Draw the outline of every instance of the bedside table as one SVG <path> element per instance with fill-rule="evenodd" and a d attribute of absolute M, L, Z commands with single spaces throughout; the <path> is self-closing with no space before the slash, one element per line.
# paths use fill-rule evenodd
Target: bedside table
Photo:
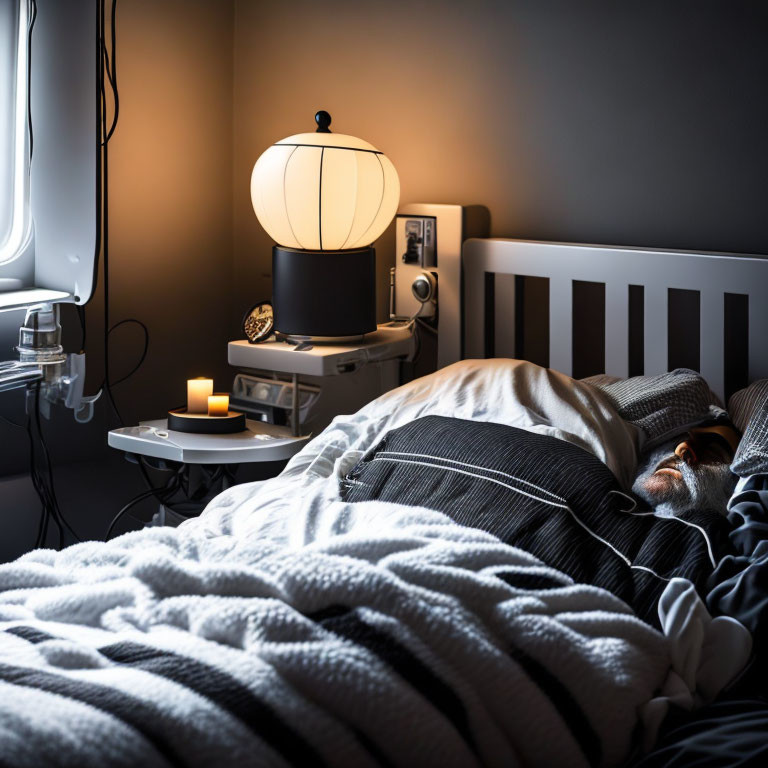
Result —
<path fill-rule="evenodd" d="M 160 502 L 158 510 L 149 525 L 177 525 L 184 520 L 199 514 L 211 498 L 234 484 L 237 465 L 256 465 L 265 469 L 261 478 L 274 474 L 282 468 L 282 464 L 298 452 L 310 440 L 310 435 L 292 436 L 290 428 L 248 419 L 244 432 L 220 435 L 184 433 L 167 429 L 167 419 L 144 421 L 138 425 L 111 430 L 108 434 L 108 445 L 125 453 L 126 459 L 139 465 L 149 489 L 128 502 L 120 511 L 110 526 L 110 530 L 131 507 L 147 498 L 154 497 Z M 154 488 L 147 469 L 171 473 L 165 486 Z"/>
<path fill-rule="evenodd" d="M 167 419 L 142 422 L 137 426 L 116 429 L 108 432 L 108 445 L 127 453 L 187 464 L 233 464 L 287 460 L 301 449 L 311 436 L 293 436 L 288 428 L 246 419 L 247 431 L 230 434 L 199 434 L 178 432 L 167 429 Z"/>

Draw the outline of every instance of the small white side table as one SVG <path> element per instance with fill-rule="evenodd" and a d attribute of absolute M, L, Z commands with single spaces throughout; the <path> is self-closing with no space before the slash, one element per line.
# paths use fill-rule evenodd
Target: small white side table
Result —
<path fill-rule="evenodd" d="M 219 435 L 195 434 L 167 430 L 167 419 L 141 422 L 138 426 L 127 427 L 111 430 L 108 434 L 108 445 L 123 452 L 188 464 L 227 464 L 280 461 L 289 459 L 303 447 L 311 435 L 292 436 L 290 428 L 252 420 L 246 420 L 247 429 L 243 432 Z"/>
<path fill-rule="evenodd" d="M 111 430 L 108 434 L 108 445 L 125 453 L 128 459 L 143 465 L 144 457 L 151 460 L 145 463 L 160 470 L 164 461 L 180 464 L 173 476 L 185 478 L 183 483 L 170 484 L 139 495 L 121 510 L 113 524 L 135 503 L 150 495 L 156 496 L 161 503 L 150 525 L 177 525 L 182 521 L 200 513 L 210 498 L 229 487 L 234 480 L 235 469 L 228 465 L 286 461 L 297 453 L 310 439 L 310 435 L 292 436 L 290 428 L 252 420 L 246 420 L 247 430 L 238 433 L 217 435 L 184 433 L 167 429 L 167 419 L 143 421 L 140 425 Z M 171 503 L 170 499 L 184 486 L 187 490 L 187 498 Z M 189 488 L 196 484 L 195 493 L 190 495 Z M 268 475 L 274 471 L 274 467 L 266 467 Z"/>

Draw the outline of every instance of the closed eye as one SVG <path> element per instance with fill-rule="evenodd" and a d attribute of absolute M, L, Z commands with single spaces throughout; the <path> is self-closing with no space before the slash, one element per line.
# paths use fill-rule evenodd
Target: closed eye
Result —
<path fill-rule="evenodd" d="M 729 443 L 725 438 L 718 434 L 714 433 L 700 433 L 696 435 L 695 442 L 700 452 L 707 452 L 723 462 L 728 463 L 733 459 L 733 451 Z"/>

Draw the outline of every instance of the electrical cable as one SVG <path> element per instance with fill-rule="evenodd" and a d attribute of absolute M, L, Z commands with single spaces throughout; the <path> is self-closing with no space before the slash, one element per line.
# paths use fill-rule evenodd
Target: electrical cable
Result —
<path fill-rule="evenodd" d="M 27 115 L 29 146 L 29 157 L 31 162 L 34 146 L 34 137 L 32 119 L 31 87 L 32 57 L 32 48 L 33 32 L 37 16 L 37 0 L 31 0 L 31 6 L 32 12 L 28 28 L 27 59 L 28 84 L 27 93 Z"/>
<path fill-rule="evenodd" d="M 120 424 L 125 425 L 114 400 L 111 390 L 109 376 L 109 330 L 110 326 L 109 297 L 109 263 L 108 170 L 107 110 L 106 93 L 104 78 L 104 70 L 109 74 L 109 67 L 106 61 L 105 20 L 106 7 L 105 0 L 101 0 L 100 37 L 99 43 L 101 78 L 100 88 L 101 104 L 101 113 L 102 181 L 102 247 L 103 269 L 104 313 L 103 321 L 104 327 L 104 388 L 106 392 L 108 405 L 111 405 Z"/>
<path fill-rule="evenodd" d="M 51 513 L 54 520 L 60 533 L 59 540 L 59 546 L 62 547 L 63 528 L 66 528 L 76 541 L 82 541 L 81 537 L 76 533 L 61 511 L 56 494 L 55 489 L 52 463 L 42 427 L 40 413 L 39 390 L 39 381 L 36 389 L 35 406 L 35 419 L 39 440 L 43 451 L 43 455 L 45 463 L 44 469 L 47 477 L 47 488 L 51 504 Z"/>
<path fill-rule="evenodd" d="M 417 325 L 434 335 L 438 335 L 438 330 L 429 324 L 424 320 L 420 318 L 414 318 Z"/>
<path fill-rule="evenodd" d="M 76 305 L 76 308 L 81 330 L 81 338 L 80 349 L 81 353 L 84 353 L 86 344 L 87 334 L 87 330 L 85 314 L 85 305 Z"/>
<path fill-rule="evenodd" d="M 130 371 L 116 381 L 110 381 L 108 386 L 114 387 L 130 378 L 133 374 L 137 372 L 146 359 L 148 351 L 150 337 L 148 328 L 143 322 L 135 318 L 127 318 L 113 325 L 108 331 L 108 335 L 118 328 L 126 324 L 136 324 L 143 330 L 144 336 L 144 346 L 140 357 L 138 361 Z"/>
<path fill-rule="evenodd" d="M 4 423 L 9 426 L 25 429 L 25 425 L 15 422 L 1 415 L 0 416 L 0 422 Z"/>
<path fill-rule="evenodd" d="M 27 418 L 27 431 L 30 449 L 30 479 L 41 503 L 41 513 L 36 540 L 36 547 L 42 546 L 46 541 L 49 522 L 51 517 L 50 512 L 50 498 L 44 485 L 38 469 L 37 453 L 35 446 L 35 437 L 33 429 L 35 422 L 33 413 L 29 412 Z M 37 398 L 39 391 L 39 381 L 35 386 L 35 393 Z"/>
<path fill-rule="evenodd" d="M 117 80 L 116 19 L 117 0 L 111 0 L 110 15 L 111 58 L 106 41 L 106 0 L 100 0 L 99 26 L 100 76 L 101 117 L 100 130 L 101 134 L 102 170 L 102 244 L 104 307 L 104 377 L 103 388 L 106 393 L 106 399 L 121 426 L 125 423 L 119 410 L 112 391 L 113 386 L 124 381 L 135 373 L 146 358 L 149 342 L 149 334 L 146 325 L 133 318 L 110 325 L 109 254 L 109 223 L 108 144 L 117 126 L 119 114 L 119 96 Z M 125 376 L 115 382 L 110 381 L 110 373 L 109 336 L 114 329 L 127 322 L 133 322 L 141 326 L 145 333 L 144 349 L 137 365 Z M 114 107 L 112 124 L 107 128 L 107 103 L 104 73 L 112 91 Z"/>
<path fill-rule="evenodd" d="M 125 514 L 134 506 L 144 500 L 153 496 L 157 496 L 163 489 L 152 489 L 140 493 L 125 505 L 120 510 L 110 523 L 104 540 L 108 542 L 116 525 Z"/>
<path fill-rule="evenodd" d="M 124 515 L 134 506 L 144 500 L 151 497 L 156 496 L 163 502 L 167 496 L 171 495 L 178 489 L 179 483 L 179 476 L 183 470 L 183 467 L 177 471 L 164 488 L 154 489 L 150 489 L 139 494 L 132 499 L 118 512 L 110 523 L 104 540 L 107 541 L 111 538 L 114 528 Z"/>
<path fill-rule="evenodd" d="M 105 42 L 102 37 L 107 76 L 113 93 L 113 99 L 114 107 L 112 124 L 105 138 L 105 144 L 110 140 L 117 126 L 119 115 L 119 93 L 117 83 L 117 68 L 116 59 L 117 55 L 116 38 L 116 16 L 117 0 L 112 0 L 110 25 L 111 39 L 111 47 L 112 55 L 110 64 L 110 57 Z"/>
<path fill-rule="evenodd" d="M 81 541 L 81 537 L 77 534 L 61 511 L 56 493 L 51 458 L 42 428 L 40 413 L 40 381 L 34 385 L 34 398 L 33 409 L 27 420 L 27 432 L 30 443 L 30 474 L 33 486 L 40 500 L 42 508 L 36 546 L 41 546 L 46 542 L 48 527 L 51 522 L 56 526 L 58 533 L 58 548 L 61 549 L 64 544 L 64 528 L 77 541 Z M 40 451 L 35 447 L 39 444 Z"/>
<path fill-rule="evenodd" d="M 51 506 L 50 497 L 48 493 L 38 469 L 37 454 L 35 447 L 35 438 L 33 430 L 34 420 L 33 413 L 28 413 L 27 430 L 30 448 L 30 475 L 33 486 L 41 502 L 41 513 L 36 540 L 36 547 L 42 546 L 46 543 L 48 529 L 51 518 Z"/>
<path fill-rule="evenodd" d="M 155 487 L 150 478 L 145 458 L 140 453 L 137 457 L 138 461 L 138 465 L 144 480 L 148 488 L 148 489 L 158 491 L 162 490 Z M 159 471 L 173 471 L 179 474 L 179 471 L 185 469 L 183 464 L 179 468 L 162 470 Z"/>
<path fill-rule="evenodd" d="M 30 475 L 31 480 L 36 493 L 41 501 L 41 513 L 36 538 L 35 547 L 38 548 L 44 544 L 47 534 L 47 529 L 49 514 L 47 500 L 41 486 L 37 472 L 34 439 L 32 431 L 32 415 L 28 413 L 27 422 L 27 432 L 29 441 Z"/>

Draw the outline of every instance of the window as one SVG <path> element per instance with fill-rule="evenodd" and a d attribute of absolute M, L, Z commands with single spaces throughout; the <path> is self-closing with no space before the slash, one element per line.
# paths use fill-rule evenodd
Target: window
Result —
<path fill-rule="evenodd" d="M 28 44 L 29 0 L 0 0 L 0 265 L 13 260 L 21 253 L 28 241 L 30 233 L 29 200 L 29 160 L 27 114 L 28 92 Z"/>

